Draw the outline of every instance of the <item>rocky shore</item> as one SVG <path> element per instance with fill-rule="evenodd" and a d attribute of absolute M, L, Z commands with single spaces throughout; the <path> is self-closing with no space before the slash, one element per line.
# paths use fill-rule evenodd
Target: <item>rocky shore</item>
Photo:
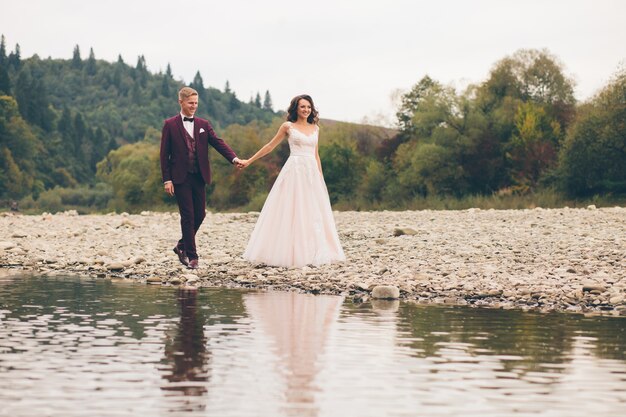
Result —
<path fill-rule="evenodd" d="M 344 263 L 288 269 L 248 264 L 241 256 L 259 213 L 209 213 L 198 235 L 200 269 L 191 271 L 181 266 L 172 249 L 179 235 L 179 217 L 177 213 L 144 212 L 140 214 L 78 215 L 74 212 L 33 216 L 0 213 L 0 266 L 5 272 L 47 274 L 78 274 L 101 278 L 123 278 L 156 285 L 241 287 L 343 295 L 360 303 L 375 297 L 395 296 L 419 302 L 527 309 L 545 311 L 558 310 L 593 314 L 626 315 L 626 208 L 617 207 L 600 209 L 591 206 L 586 209 L 564 209 L 432 211 L 335 212 L 338 230 L 348 261 Z"/>

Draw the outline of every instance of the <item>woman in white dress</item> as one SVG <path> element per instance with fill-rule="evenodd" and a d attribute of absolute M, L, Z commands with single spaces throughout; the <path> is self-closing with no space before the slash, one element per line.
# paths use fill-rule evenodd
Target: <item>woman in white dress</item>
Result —
<path fill-rule="evenodd" d="M 327 190 L 323 176 L 318 150 L 318 115 L 311 97 L 307 95 L 299 95 L 292 100 L 287 113 L 287 121 L 281 125 L 276 135 L 249 159 L 240 163 L 245 167 L 269 153 L 287 136 L 290 149 L 290 155 L 278 176 L 266 200 L 244 253 L 243 258 L 251 262 L 284 267 L 301 267 L 307 265 L 319 265 L 346 260 L 338 236 Z"/>

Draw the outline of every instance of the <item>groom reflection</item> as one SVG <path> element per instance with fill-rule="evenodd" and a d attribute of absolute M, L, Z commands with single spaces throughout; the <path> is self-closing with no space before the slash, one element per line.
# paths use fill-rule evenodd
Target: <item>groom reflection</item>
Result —
<path fill-rule="evenodd" d="M 170 383 L 162 387 L 163 390 L 170 391 L 174 395 L 195 396 L 203 396 L 207 393 L 206 383 L 208 379 L 207 364 L 209 355 L 206 346 L 206 338 L 203 330 L 205 322 L 204 315 L 197 313 L 197 299 L 198 291 L 194 289 L 182 289 L 178 290 L 177 297 L 180 310 L 180 321 L 173 335 L 167 338 L 165 345 L 165 360 L 169 372 L 162 376 Z M 192 407 L 190 402 L 184 409 L 204 409 L 203 405 Z"/>

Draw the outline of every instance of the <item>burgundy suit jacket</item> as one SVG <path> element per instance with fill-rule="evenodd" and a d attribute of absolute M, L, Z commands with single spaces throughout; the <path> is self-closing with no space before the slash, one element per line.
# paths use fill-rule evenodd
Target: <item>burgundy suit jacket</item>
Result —
<path fill-rule="evenodd" d="M 165 120 L 162 132 L 160 151 L 160 160 L 163 182 L 171 181 L 175 184 L 179 184 L 185 181 L 189 168 L 188 152 L 185 137 L 185 131 L 181 115 L 177 115 Z M 196 144 L 199 168 L 206 185 L 211 183 L 211 171 L 208 156 L 209 144 L 230 162 L 237 157 L 235 153 L 221 138 L 217 137 L 211 125 L 207 120 L 194 117 L 194 136 Z"/>

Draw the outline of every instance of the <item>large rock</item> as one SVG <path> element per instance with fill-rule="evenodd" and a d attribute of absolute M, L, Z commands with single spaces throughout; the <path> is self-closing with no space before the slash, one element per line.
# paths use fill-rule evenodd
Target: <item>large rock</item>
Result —
<path fill-rule="evenodd" d="M 119 262 L 113 262 L 111 263 L 106 265 L 106 268 L 110 271 L 122 271 L 125 267 L 123 263 Z"/>
<path fill-rule="evenodd" d="M 184 274 L 180 277 L 184 278 L 185 282 L 188 284 L 192 284 L 197 282 L 198 280 L 199 282 L 199 278 L 197 275 L 193 274 Z"/>
<path fill-rule="evenodd" d="M 380 285 L 373 288 L 372 293 L 372 298 L 377 299 L 398 299 L 400 294 L 398 287 L 394 286 L 388 286 Z"/>

